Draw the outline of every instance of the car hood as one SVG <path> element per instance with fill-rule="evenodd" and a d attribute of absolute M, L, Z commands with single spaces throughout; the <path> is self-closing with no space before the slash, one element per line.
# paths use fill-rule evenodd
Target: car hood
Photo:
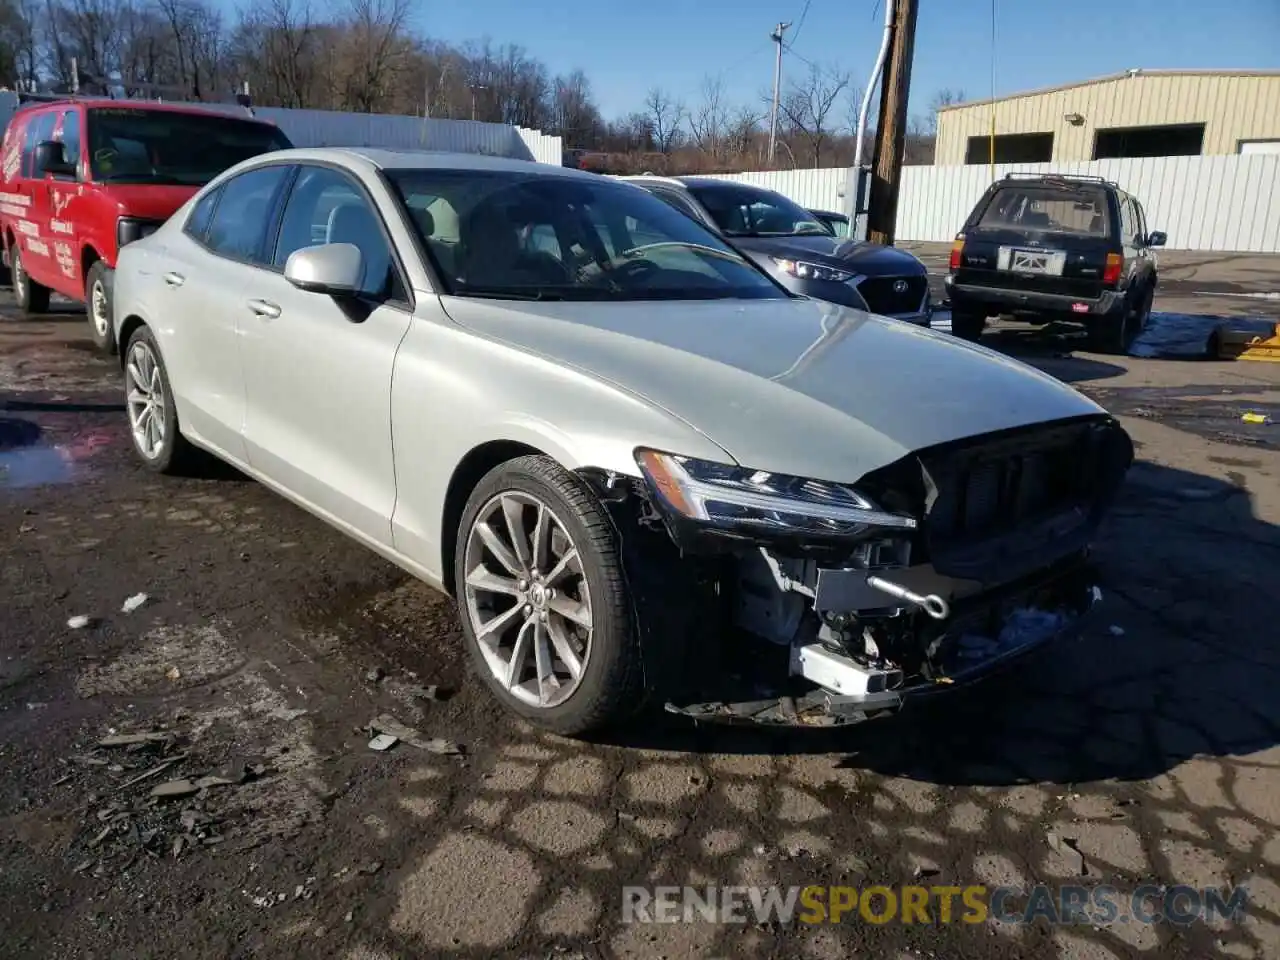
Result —
<path fill-rule="evenodd" d="M 731 237 L 726 239 L 755 260 L 761 256 L 810 261 L 826 266 L 835 266 L 869 276 L 925 274 L 927 268 L 910 252 L 891 247 L 821 235 L 765 238 L 761 237 Z"/>
<path fill-rule="evenodd" d="M 985 348 L 925 329 L 812 300 L 591 303 L 521 303 L 442 297 L 446 313 L 469 330 L 588 373 L 648 400 L 710 438 L 742 466 L 848 483 L 915 450 L 971 436 L 1053 420 L 1103 413 L 1101 408 L 1070 387 L 1040 371 Z"/>
<path fill-rule="evenodd" d="M 103 184 L 102 189 L 104 194 L 117 205 L 120 215 L 143 219 L 166 220 L 201 188 L 197 186 L 156 185 L 151 184 Z"/>

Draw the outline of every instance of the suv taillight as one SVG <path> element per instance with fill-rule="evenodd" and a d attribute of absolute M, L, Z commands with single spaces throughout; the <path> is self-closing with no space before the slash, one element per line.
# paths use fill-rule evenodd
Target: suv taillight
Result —
<path fill-rule="evenodd" d="M 1106 260 L 1102 278 L 1103 285 L 1109 287 L 1114 287 L 1118 285 L 1124 264 L 1124 260 L 1122 255 L 1114 253 L 1110 253 L 1106 255 Z"/>
<path fill-rule="evenodd" d="M 964 239 L 963 235 L 959 235 L 954 242 L 950 253 L 949 270 L 953 272 L 957 271 L 961 267 L 962 254 L 964 246 Z"/>

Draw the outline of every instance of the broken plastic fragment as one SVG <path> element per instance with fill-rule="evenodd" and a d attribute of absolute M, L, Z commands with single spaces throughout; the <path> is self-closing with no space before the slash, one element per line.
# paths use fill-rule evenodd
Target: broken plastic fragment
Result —
<path fill-rule="evenodd" d="M 398 742 L 398 738 L 388 734 L 379 734 L 371 739 L 368 745 L 370 749 L 381 752 L 388 750 Z"/>
<path fill-rule="evenodd" d="M 89 626 L 91 621 L 90 617 L 83 615 L 77 615 L 69 618 L 66 625 L 71 629 L 81 629 Z"/>
<path fill-rule="evenodd" d="M 149 599 L 147 594 L 143 593 L 138 593 L 127 598 L 122 605 L 121 611 L 126 614 L 131 613 L 142 607 Z"/>

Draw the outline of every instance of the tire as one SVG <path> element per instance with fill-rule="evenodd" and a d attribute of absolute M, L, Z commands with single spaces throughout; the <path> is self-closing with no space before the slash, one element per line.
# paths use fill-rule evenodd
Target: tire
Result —
<path fill-rule="evenodd" d="M 47 313 L 49 308 L 50 290 L 32 279 L 25 271 L 22 261 L 19 244 L 15 242 L 11 249 L 11 271 L 14 296 L 20 310 L 27 315 L 37 315 Z"/>
<path fill-rule="evenodd" d="M 107 355 L 115 355 L 118 351 L 114 329 L 112 312 L 114 271 L 103 261 L 98 260 L 91 267 L 86 278 L 85 298 L 87 315 L 91 337 L 98 350 Z"/>
<path fill-rule="evenodd" d="M 952 312 L 951 331 L 954 336 L 972 342 L 979 342 L 987 320 L 983 315 L 967 312 Z"/>
<path fill-rule="evenodd" d="M 623 570 L 618 537 L 606 512 L 586 486 L 548 457 L 534 455 L 511 460 L 488 473 L 471 493 L 460 521 L 454 561 L 460 619 L 473 666 L 491 692 L 505 707 L 536 725 L 564 736 L 578 736 L 610 726 L 633 713 L 641 702 L 642 670 L 639 644 Z M 539 515 L 546 523 L 540 561 L 530 546 Z M 547 669 L 536 667 L 538 641 L 556 683 L 539 684 Z M 514 549 L 508 511 L 524 535 L 521 549 Z M 494 586 L 498 576 L 505 591 L 497 592 L 478 587 L 477 570 Z M 578 626 L 560 611 L 584 615 L 590 626 Z M 512 681 L 498 676 L 509 669 L 512 658 L 520 662 Z M 566 646 L 579 666 L 576 677 L 563 651 Z M 493 534 L 484 531 L 495 531 L 505 559 L 490 546 Z M 563 563 L 566 570 L 552 582 L 545 578 Z M 566 561 L 570 547 L 577 551 L 577 561 Z M 519 643 L 525 643 L 523 658 L 514 657 Z M 532 573 L 540 562 L 554 567 Z M 484 631 L 497 620 L 500 628 Z"/>
<path fill-rule="evenodd" d="M 1127 355 L 1132 342 L 1147 325 L 1155 291 L 1149 286 L 1134 295 L 1133 301 L 1127 301 L 1123 313 L 1117 317 L 1098 317 L 1088 326 L 1087 335 L 1089 349 L 1095 352 L 1113 355 Z M 1137 306 L 1130 307 L 1130 302 L 1136 302 Z"/>
<path fill-rule="evenodd" d="M 141 326 L 132 333 L 126 346 L 124 369 L 126 408 L 132 441 L 135 451 L 147 469 L 160 474 L 179 475 L 189 472 L 198 460 L 198 451 L 182 436 L 166 368 L 157 343 L 149 327 Z M 142 396 L 154 397 L 157 383 L 159 387 L 159 404 L 151 409 L 160 411 L 162 419 L 159 425 L 159 441 L 150 452 L 144 445 L 139 403 Z M 146 353 L 154 363 L 155 377 L 150 376 L 151 366 L 142 358 Z"/>

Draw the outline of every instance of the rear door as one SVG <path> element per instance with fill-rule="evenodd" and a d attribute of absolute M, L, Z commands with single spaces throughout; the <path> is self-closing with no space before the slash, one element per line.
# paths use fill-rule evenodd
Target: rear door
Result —
<path fill-rule="evenodd" d="M 1118 248 L 1115 233 L 1117 217 L 1110 193 L 1099 184 L 1058 181 L 1005 182 L 989 193 L 966 225 L 964 247 L 957 282 L 968 285 L 987 286 L 1021 292 L 1047 293 L 1085 299 L 1100 297 L 1107 254 Z"/>

